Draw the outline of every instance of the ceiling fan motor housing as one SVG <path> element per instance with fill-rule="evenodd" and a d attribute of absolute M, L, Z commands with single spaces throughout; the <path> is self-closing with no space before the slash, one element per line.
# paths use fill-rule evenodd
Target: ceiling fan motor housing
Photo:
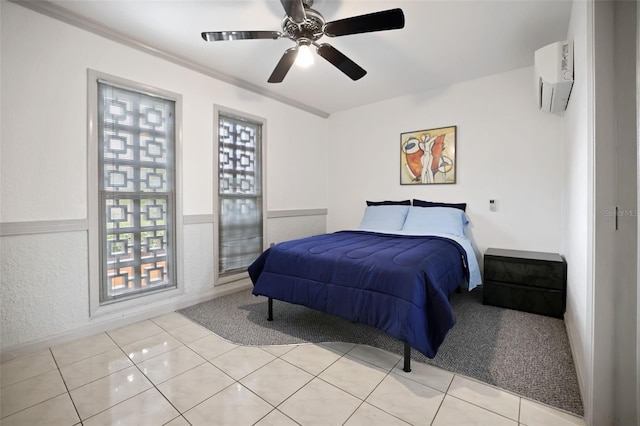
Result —
<path fill-rule="evenodd" d="M 305 8 L 306 19 L 303 23 L 297 24 L 291 20 L 290 16 L 285 16 L 282 23 L 283 32 L 285 36 L 297 42 L 304 41 L 314 42 L 323 36 L 323 29 L 325 22 L 321 14 L 313 9 Z"/>

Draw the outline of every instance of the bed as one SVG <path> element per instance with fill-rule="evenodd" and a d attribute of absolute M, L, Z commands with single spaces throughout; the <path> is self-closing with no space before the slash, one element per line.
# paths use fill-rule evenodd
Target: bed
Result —
<path fill-rule="evenodd" d="M 374 204 L 367 206 L 359 228 L 304 238 L 280 243 L 264 251 L 247 270 L 254 285 L 253 294 L 268 297 L 268 319 L 273 320 L 272 299 L 301 305 L 355 322 L 368 324 L 404 342 L 405 351 L 404 370 L 410 372 L 410 349 L 414 348 L 432 359 L 448 332 L 456 322 L 449 300 L 450 294 L 460 288 L 471 289 L 481 283 L 477 261 L 471 242 L 467 235 L 468 218 L 462 208 L 443 206 L 419 207 L 414 199 L 414 205 L 398 204 Z"/>

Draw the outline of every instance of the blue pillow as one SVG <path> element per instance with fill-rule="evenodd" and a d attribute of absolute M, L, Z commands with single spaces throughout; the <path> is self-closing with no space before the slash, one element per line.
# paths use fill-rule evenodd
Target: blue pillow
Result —
<path fill-rule="evenodd" d="M 415 235 L 447 234 L 465 237 L 465 228 L 469 222 L 465 212 L 458 208 L 444 207 L 433 207 L 429 208 L 411 207 L 408 213 L 402 230 L 408 233 Z"/>
<path fill-rule="evenodd" d="M 402 230 L 410 206 L 402 205 L 380 205 L 378 206 L 370 206 L 366 207 L 363 218 L 358 229 L 386 231 L 397 231 Z"/>
<path fill-rule="evenodd" d="M 435 202 L 425 201 L 417 199 L 413 199 L 413 206 L 424 207 L 447 207 L 456 208 L 466 212 L 466 203 L 451 203 Z"/>

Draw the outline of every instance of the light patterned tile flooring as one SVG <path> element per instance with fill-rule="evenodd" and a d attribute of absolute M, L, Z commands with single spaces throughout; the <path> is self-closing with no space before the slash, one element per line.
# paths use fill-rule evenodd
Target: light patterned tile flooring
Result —
<path fill-rule="evenodd" d="M 372 347 L 339 342 L 333 343 L 254 347 L 236 345 L 221 338 L 177 313 L 172 313 L 1 363 L 0 425 L 4 426 L 111 425 L 177 426 L 194 425 L 278 425 L 367 425 L 509 425 L 544 426 L 585 425 L 580 418 L 485 384 L 422 363 L 412 362 L 412 373 L 403 372 L 401 356 Z"/>

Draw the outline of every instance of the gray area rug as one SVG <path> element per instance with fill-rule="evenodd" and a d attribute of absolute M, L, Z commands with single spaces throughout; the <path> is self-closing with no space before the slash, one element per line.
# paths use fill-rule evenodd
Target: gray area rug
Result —
<path fill-rule="evenodd" d="M 435 358 L 429 359 L 417 351 L 412 350 L 412 360 L 431 364 L 454 373 L 458 373 L 544 403 L 583 416 L 583 407 L 565 326 L 562 320 L 518 311 L 483 305 L 481 287 L 469 292 L 451 295 L 451 301 L 456 317 L 456 324 L 446 337 Z M 369 326 L 354 323 L 300 306 L 274 300 L 274 322 L 267 322 L 267 298 L 253 296 L 248 289 L 180 310 L 179 312 L 225 339 L 244 345 L 263 345 L 339 341 L 370 345 L 403 355 L 403 343 Z"/>

